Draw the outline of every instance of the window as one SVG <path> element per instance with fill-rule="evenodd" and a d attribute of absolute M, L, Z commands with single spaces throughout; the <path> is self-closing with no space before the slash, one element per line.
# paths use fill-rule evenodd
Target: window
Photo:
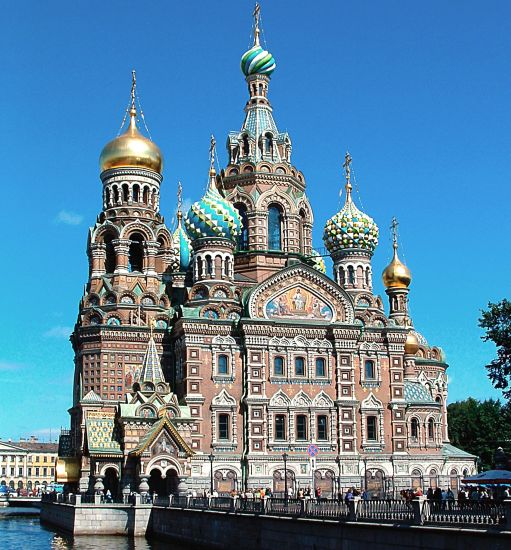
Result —
<path fill-rule="evenodd" d="M 370 441 L 377 441 L 377 417 L 375 416 L 368 416 L 366 420 L 367 426 L 367 440 Z"/>
<path fill-rule="evenodd" d="M 53 466 L 51 469 L 51 476 L 54 477 L 55 473 L 55 469 Z"/>
<path fill-rule="evenodd" d="M 230 440 L 230 420 L 228 414 L 220 414 L 218 418 L 219 432 L 219 440 Z"/>
<path fill-rule="evenodd" d="M 20 478 L 23 474 L 23 469 L 24 468 L 20 467 L 18 469 L 18 475 Z"/>
<path fill-rule="evenodd" d="M 276 205 L 271 205 L 268 210 L 268 246 L 269 250 L 282 250 L 282 212 L 280 207 Z"/>
<path fill-rule="evenodd" d="M 40 474 L 40 468 L 38 467 L 36 467 L 35 470 L 36 471 L 35 475 L 38 477 Z"/>
<path fill-rule="evenodd" d="M 299 440 L 307 440 L 307 417 L 304 415 L 298 415 L 296 418 L 296 439 Z"/>
<path fill-rule="evenodd" d="M 33 468 L 29 467 L 28 468 L 27 476 L 30 477 L 32 476 L 32 469 Z M 2 474 L 5 475 L 5 472 L 3 471 Z M 5 469 L 1 469 L 3 470 Z"/>
<path fill-rule="evenodd" d="M 278 356 L 274 358 L 274 367 L 273 372 L 275 376 L 283 376 L 284 374 L 284 361 L 283 357 L 279 356 Z"/>
<path fill-rule="evenodd" d="M 325 415 L 319 415 L 317 418 L 317 437 L 318 441 L 324 441 L 328 440 L 327 423 L 327 416 Z"/>
<path fill-rule="evenodd" d="M 275 440 L 285 440 L 286 438 L 285 419 L 285 415 L 278 414 L 275 418 Z"/>
<path fill-rule="evenodd" d="M 428 421 L 428 438 L 430 439 L 434 439 L 434 422 L 433 418 L 430 418 Z"/>
<path fill-rule="evenodd" d="M 228 359 L 227 355 L 218 355 L 218 374 L 223 375 L 227 375 L 228 373 Z"/>
<path fill-rule="evenodd" d="M 366 360 L 365 363 L 365 380 L 374 380 L 375 378 L 375 366 L 374 361 L 370 360 Z"/>
<path fill-rule="evenodd" d="M 238 250 L 241 251 L 248 250 L 248 243 L 249 245 L 248 236 L 248 225 L 247 208 L 243 203 L 238 203 L 234 205 L 238 212 L 240 217 L 241 223 L 241 229 L 240 233 L 238 237 Z"/>
<path fill-rule="evenodd" d="M 45 478 L 48 474 L 47 473 L 47 467 L 44 467 L 43 470 L 43 475 Z"/>
<path fill-rule="evenodd" d="M 105 251 L 106 255 L 105 262 L 105 271 L 110 274 L 114 272 L 116 268 L 116 254 L 115 249 L 113 243 L 114 238 L 115 238 L 113 234 L 109 234 L 104 237 Z"/>
<path fill-rule="evenodd" d="M 250 153 L 250 147 L 248 137 L 247 135 L 244 135 L 242 139 L 243 141 L 243 145 L 242 149 L 243 153 L 244 156 L 248 156 Z"/>
<path fill-rule="evenodd" d="M 354 269 L 352 266 L 348 266 L 348 281 L 350 285 L 354 285 L 355 283 L 355 276 Z"/>
<path fill-rule="evenodd" d="M 134 233 L 130 238 L 129 254 L 128 263 L 128 268 L 130 272 L 142 272 L 143 266 L 143 258 L 144 254 L 143 249 L 143 237 L 138 233 Z"/>
<path fill-rule="evenodd" d="M 304 376 L 305 374 L 305 362 L 303 357 L 296 357 L 295 360 L 295 375 L 298 376 Z"/>
<path fill-rule="evenodd" d="M 327 376 L 326 375 L 325 362 L 325 358 L 317 358 L 316 361 L 316 376 L 321 377 Z"/>
<path fill-rule="evenodd" d="M 268 133 L 265 136 L 265 141 L 264 139 L 265 147 L 265 153 L 270 154 L 272 153 L 273 146 L 272 135 Z"/>
<path fill-rule="evenodd" d="M 412 418 L 411 423 L 411 436 L 413 440 L 417 440 L 418 439 L 419 427 L 418 421 L 416 418 Z"/>

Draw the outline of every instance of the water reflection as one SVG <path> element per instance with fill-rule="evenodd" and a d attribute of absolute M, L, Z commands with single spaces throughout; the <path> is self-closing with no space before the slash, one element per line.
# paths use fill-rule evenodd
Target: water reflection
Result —
<path fill-rule="evenodd" d="M 41 525 L 38 516 L 30 516 L 22 509 L 17 511 L 11 508 L 9 513 L 0 513 L 0 549 L 5 550 L 16 550 L 20 549 L 37 550 L 164 550 L 192 550 L 189 546 L 168 542 L 146 540 L 144 537 L 130 538 L 119 536 L 74 536 L 56 530 L 50 527 Z"/>

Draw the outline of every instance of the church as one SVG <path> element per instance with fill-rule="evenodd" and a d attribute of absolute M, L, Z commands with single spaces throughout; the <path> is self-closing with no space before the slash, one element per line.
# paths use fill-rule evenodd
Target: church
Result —
<path fill-rule="evenodd" d="M 448 438 L 446 361 L 442 349 L 429 343 L 415 328 L 407 307 L 412 275 L 398 255 L 397 222 L 393 221 L 393 259 L 383 272 L 386 301 L 373 293 L 372 257 L 380 236 L 376 221 L 358 208 L 352 195 L 351 157 L 347 152 L 344 163 L 345 206 L 324 223 L 324 251 L 312 248 L 313 211 L 307 196 L 305 175 L 292 162 L 292 137 L 276 127 L 268 89 L 277 63 L 260 42 L 259 7 L 255 7 L 252 46 L 240 59 L 249 94 L 241 127 L 227 136 L 228 163 L 222 170 L 217 166 L 215 140 L 211 138 L 207 191 L 183 213 L 179 185 L 177 227 L 168 228 L 160 212 L 160 188 L 163 178 L 163 156 L 157 145 L 143 134 L 134 73 L 125 132 L 104 146 L 99 159 L 103 207 L 88 235 L 89 274 L 72 337 L 75 360 L 70 429 L 61 432 L 57 478 L 75 491 L 154 492 L 161 495 L 210 490 L 226 493 L 264 486 L 282 494 L 286 485 L 295 494 L 300 487 L 320 488 L 325 497 L 354 485 L 380 497 L 412 486 L 457 488 L 462 477 L 475 472 L 475 457 L 451 445 Z M 326 274 L 324 255 L 332 258 L 333 274 Z"/>

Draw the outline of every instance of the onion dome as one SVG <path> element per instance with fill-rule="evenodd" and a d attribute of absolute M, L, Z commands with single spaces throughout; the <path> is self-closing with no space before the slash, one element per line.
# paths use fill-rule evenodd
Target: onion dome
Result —
<path fill-rule="evenodd" d="M 99 163 L 101 172 L 114 168 L 128 167 L 145 168 L 162 174 L 163 162 L 161 151 L 158 146 L 140 133 L 136 125 L 136 109 L 130 109 L 130 122 L 126 132 L 108 143 L 103 149 L 101 153 Z"/>
<path fill-rule="evenodd" d="M 419 341 L 413 330 L 410 330 L 407 336 L 405 343 L 405 354 L 408 355 L 415 355 L 419 349 Z"/>
<path fill-rule="evenodd" d="M 276 68 L 276 64 L 272 54 L 265 50 L 264 50 L 258 43 L 242 55 L 241 62 L 241 69 L 245 76 L 248 76 L 256 74 L 270 76 Z"/>
<path fill-rule="evenodd" d="M 129 112 L 130 120 L 128 128 L 126 132 L 109 142 L 102 150 L 99 161 L 101 172 L 109 169 L 126 167 L 145 168 L 157 172 L 161 175 L 163 167 L 163 161 L 161 152 L 158 146 L 139 132 L 136 123 L 137 116 L 136 103 L 136 78 L 135 71 L 132 72 L 131 105 Z"/>
<path fill-rule="evenodd" d="M 260 33 L 259 24 L 260 12 L 260 8 L 257 3 L 253 14 L 254 18 L 254 46 L 242 55 L 241 62 L 241 69 L 245 76 L 255 75 L 256 74 L 270 76 L 276 68 L 276 64 L 272 54 L 265 50 L 260 45 L 260 41 L 259 37 Z"/>
<path fill-rule="evenodd" d="M 183 272 L 187 270 L 189 266 L 191 258 L 191 247 L 190 240 L 185 230 L 182 226 L 182 214 L 180 210 L 178 210 L 177 217 L 178 221 L 178 225 L 172 236 L 172 242 L 171 246 L 173 255 L 172 266 L 175 271 Z"/>
<path fill-rule="evenodd" d="M 188 212 L 185 219 L 185 226 L 188 233 L 193 240 L 206 237 L 214 237 L 227 238 L 235 242 L 241 230 L 241 221 L 238 212 L 232 204 L 220 194 L 216 187 L 216 173 L 213 167 L 210 168 L 210 181 L 208 190 L 201 200 L 193 203 Z"/>
<path fill-rule="evenodd" d="M 397 251 L 398 249 L 398 245 L 395 237 L 393 246 L 394 252 L 392 260 L 388 266 L 384 270 L 382 275 L 384 286 L 387 288 L 408 288 L 412 279 L 410 270 L 400 261 Z"/>
<path fill-rule="evenodd" d="M 326 266 L 323 258 L 319 253 L 318 251 L 314 250 L 313 250 L 311 255 L 311 259 L 313 263 L 313 267 L 322 273 L 326 273 Z"/>
<path fill-rule="evenodd" d="M 361 249 L 373 253 L 378 243 L 379 230 L 373 219 L 358 209 L 353 202 L 351 194 L 352 187 L 350 181 L 350 169 L 351 157 L 347 152 L 344 165 L 346 172 L 346 198 L 344 206 L 340 211 L 327 221 L 324 230 L 323 239 L 326 247 L 331 254 L 347 249 Z"/>

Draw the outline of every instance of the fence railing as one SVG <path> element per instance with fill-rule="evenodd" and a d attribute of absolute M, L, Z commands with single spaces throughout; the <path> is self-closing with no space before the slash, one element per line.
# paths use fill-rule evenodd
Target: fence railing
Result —
<path fill-rule="evenodd" d="M 262 514 L 281 517 L 312 518 L 340 521 L 385 522 L 420 525 L 492 526 L 503 527 L 511 527 L 511 499 L 500 503 L 491 501 L 483 502 L 461 501 L 428 501 L 424 496 L 408 501 L 403 499 L 363 500 L 358 497 L 348 501 L 329 499 L 300 499 L 273 497 L 266 497 L 262 499 L 234 497 L 156 496 L 134 494 L 125 498 L 123 504 L 144 505 L 178 509 L 208 510 L 239 514 Z M 91 505 L 108 504 L 101 495 L 75 494 L 61 494 L 52 493 L 42 495 L 42 501 L 76 505 Z M 117 504 L 117 499 L 113 499 L 112 504 Z"/>

